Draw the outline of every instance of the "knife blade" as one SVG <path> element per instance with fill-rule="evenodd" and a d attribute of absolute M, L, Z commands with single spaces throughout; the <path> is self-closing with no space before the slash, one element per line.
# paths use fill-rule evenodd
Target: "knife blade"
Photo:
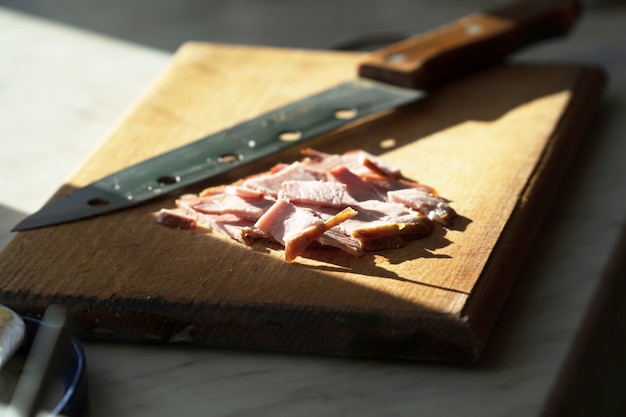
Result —
<path fill-rule="evenodd" d="M 22 231 L 85 219 L 125 209 L 164 195 L 178 189 L 210 178 L 294 146 L 367 116 L 406 105 L 422 98 L 445 82 L 499 63 L 510 54 L 528 45 L 546 39 L 567 34 L 577 19 L 580 11 L 579 2 L 570 0 L 550 1 L 525 0 L 483 12 L 472 14 L 423 34 L 412 37 L 374 52 L 359 66 L 357 78 L 251 119 L 240 124 L 116 172 L 51 202 L 16 225 L 12 231 Z"/>

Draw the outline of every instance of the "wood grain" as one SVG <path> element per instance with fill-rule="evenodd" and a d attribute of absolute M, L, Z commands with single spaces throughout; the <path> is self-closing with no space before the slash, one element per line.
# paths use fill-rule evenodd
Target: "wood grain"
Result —
<path fill-rule="evenodd" d="M 560 179 L 584 132 L 603 89 L 604 74 L 596 68 L 561 65 L 509 64 L 476 74 L 443 87 L 424 100 L 347 126 L 306 144 L 325 152 L 341 152 L 361 147 L 400 167 L 405 175 L 435 187 L 461 215 L 452 229 L 438 228 L 431 237 L 412 242 L 403 249 L 369 253 L 358 259 L 334 250 L 313 249 L 293 264 L 286 264 L 281 247 L 245 246 L 213 234 L 169 229 L 156 223 L 155 214 L 162 207 L 173 207 L 175 195 L 125 211 L 80 222 L 19 233 L 0 255 L 1 303 L 25 315 L 40 315 L 49 303 L 66 304 L 82 337 L 110 340 L 172 342 L 187 342 L 209 346 L 347 355 L 423 359 L 462 363 L 477 360 Z M 362 54 L 189 43 L 181 47 L 168 66 L 102 143 L 67 181 L 53 199 L 119 169 L 353 77 Z M 295 149 L 182 192 L 196 192 L 209 185 L 228 182 L 251 172 L 299 157 Z"/>

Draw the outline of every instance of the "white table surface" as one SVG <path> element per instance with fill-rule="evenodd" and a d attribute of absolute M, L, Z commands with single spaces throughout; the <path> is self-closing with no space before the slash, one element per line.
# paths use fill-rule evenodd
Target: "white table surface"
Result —
<path fill-rule="evenodd" d="M 522 54 L 519 58 L 604 65 L 610 76 L 610 84 L 594 124 L 569 173 L 528 258 L 481 360 L 475 366 L 461 367 L 425 363 L 370 360 L 188 348 L 172 346 L 142 346 L 85 342 L 89 380 L 89 416 L 173 416 L 177 415 L 238 416 L 538 416 L 547 408 L 562 370 L 570 368 L 579 333 L 617 248 L 625 227 L 626 203 L 626 104 L 626 7 L 593 10 L 583 19 L 568 42 L 542 46 Z M 0 7 L 0 249 L 13 237 L 9 229 L 23 217 L 39 209 L 80 162 L 101 141 L 168 62 L 169 53 L 119 41 L 31 17 Z"/>

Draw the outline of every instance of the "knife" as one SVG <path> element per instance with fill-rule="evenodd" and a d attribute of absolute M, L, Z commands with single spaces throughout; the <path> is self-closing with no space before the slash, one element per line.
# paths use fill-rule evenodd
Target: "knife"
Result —
<path fill-rule="evenodd" d="M 409 38 L 374 52 L 359 66 L 357 78 L 264 114 L 227 129 L 119 171 L 74 191 L 50 203 L 15 226 L 12 231 L 21 231 L 85 219 L 128 208 L 158 197 L 177 189 L 202 181 L 296 145 L 366 116 L 405 105 L 422 98 L 445 82 L 499 63 L 508 55 L 532 43 L 568 33 L 579 15 L 579 2 L 571 0 L 542 1 L 538 0 L 524 0 L 480 13 L 475 13 L 426 33 Z"/>

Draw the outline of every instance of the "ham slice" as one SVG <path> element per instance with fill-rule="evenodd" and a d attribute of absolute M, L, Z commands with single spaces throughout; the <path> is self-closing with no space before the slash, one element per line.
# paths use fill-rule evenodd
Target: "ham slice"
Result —
<path fill-rule="evenodd" d="M 400 170 L 396 167 L 386 162 L 382 159 L 362 150 L 355 150 L 347 152 L 341 155 L 332 154 L 328 154 L 310 149 L 305 149 L 302 153 L 308 157 L 302 162 L 323 172 L 338 166 L 344 166 L 357 175 L 367 174 L 373 172 L 385 176 L 400 178 L 401 174 Z"/>
<path fill-rule="evenodd" d="M 283 183 L 282 187 L 278 194 L 278 198 L 286 199 L 295 204 L 310 205 L 333 207 L 346 207 L 350 202 L 346 203 L 344 197 L 347 197 L 346 192 L 346 185 L 338 182 L 320 181 L 295 181 L 291 180 Z"/>
<path fill-rule="evenodd" d="M 158 222 L 169 227 L 181 229 L 190 229 L 196 227 L 196 221 L 195 216 L 189 216 L 185 214 L 182 210 L 174 209 L 166 209 L 164 208 L 159 211 L 157 218 Z"/>
<path fill-rule="evenodd" d="M 207 214 L 231 214 L 245 219 L 256 220 L 263 215 L 268 208 L 273 204 L 273 200 L 262 198 L 244 198 L 237 195 L 225 194 L 215 195 L 199 199 L 192 205 L 193 210 Z"/>
<path fill-rule="evenodd" d="M 288 262 L 293 262 L 297 256 L 304 252 L 304 250 L 314 242 L 319 240 L 319 237 L 332 228 L 344 222 L 357 214 L 357 212 L 350 208 L 345 208 L 334 216 L 328 219 L 322 223 L 314 226 L 297 234 L 285 244 L 285 257 Z"/>
<path fill-rule="evenodd" d="M 278 199 L 254 225 L 258 229 L 271 236 L 277 241 L 284 245 L 303 231 L 323 224 L 323 221 L 310 210 L 299 207 L 283 199 Z"/>
<path fill-rule="evenodd" d="M 368 182 L 364 180 L 344 166 L 340 166 L 327 171 L 327 181 L 337 182 L 345 185 L 347 193 L 350 199 L 349 202 L 355 204 L 360 201 L 377 200 L 382 198 L 381 194 Z"/>
<path fill-rule="evenodd" d="M 349 219 L 357 214 L 353 209 L 347 208 L 324 221 L 311 210 L 297 206 L 283 199 L 278 199 L 255 224 L 254 227 L 271 236 L 285 246 L 285 257 L 288 262 L 292 262 L 298 256 L 311 244 L 315 241 L 329 229 Z"/>
<path fill-rule="evenodd" d="M 309 170 L 302 164 L 298 163 L 294 163 L 275 172 L 269 172 L 265 174 L 251 177 L 243 181 L 241 185 L 242 187 L 263 192 L 268 195 L 276 197 L 284 182 L 289 180 L 308 181 L 314 181 L 319 179 L 315 171 Z"/>
<path fill-rule="evenodd" d="M 435 196 L 427 192 L 420 188 L 408 188 L 405 189 L 390 191 L 387 194 L 389 201 L 402 204 L 423 214 L 428 216 L 432 220 L 447 226 L 451 225 L 456 213 L 449 205 L 447 201 L 441 198 Z"/>

